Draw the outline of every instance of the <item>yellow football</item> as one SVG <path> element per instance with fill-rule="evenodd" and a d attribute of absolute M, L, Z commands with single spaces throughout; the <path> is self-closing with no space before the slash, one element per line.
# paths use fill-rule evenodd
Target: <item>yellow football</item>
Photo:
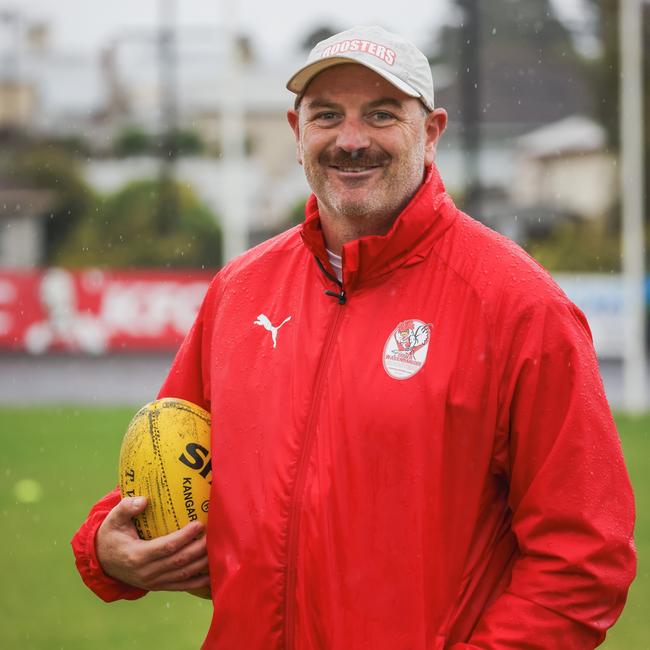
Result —
<path fill-rule="evenodd" d="M 119 461 L 119 483 L 122 496 L 147 496 L 148 502 L 145 511 L 133 519 L 139 536 L 143 539 L 152 539 L 179 529 L 188 523 L 197 519 L 206 524 L 207 520 L 212 468 L 210 449 L 210 414 L 195 404 L 176 398 L 165 398 L 147 404 L 136 413 L 128 427 L 122 443 Z"/>

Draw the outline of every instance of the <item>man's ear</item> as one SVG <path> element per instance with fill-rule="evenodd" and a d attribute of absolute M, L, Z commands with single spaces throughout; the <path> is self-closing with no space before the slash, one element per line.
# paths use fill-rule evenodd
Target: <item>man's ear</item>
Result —
<path fill-rule="evenodd" d="M 296 158 L 298 163 L 302 165 L 302 159 L 300 143 L 299 116 L 298 112 L 294 109 L 289 109 L 287 112 L 287 119 L 292 130 L 293 130 L 296 141 Z"/>
<path fill-rule="evenodd" d="M 439 140 L 447 125 L 447 112 L 441 108 L 436 108 L 427 115 L 425 122 L 425 133 L 426 137 L 425 156 L 425 165 L 432 165 L 435 159 L 437 145 Z"/>

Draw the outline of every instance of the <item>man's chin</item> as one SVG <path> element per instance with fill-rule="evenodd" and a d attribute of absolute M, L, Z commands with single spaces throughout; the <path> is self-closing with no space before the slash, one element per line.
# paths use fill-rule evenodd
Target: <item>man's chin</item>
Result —
<path fill-rule="evenodd" d="M 347 207 L 354 212 L 367 210 L 371 206 L 377 204 L 378 190 L 377 184 L 362 180 L 358 180 L 343 184 L 339 183 L 330 184 L 327 194 L 333 199 L 332 203 Z"/>
<path fill-rule="evenodd" d="M 349 200 L 345 201 L 338 201 L 335 205 L 336 212 L 342 217 L 350 219 L 356 219 L 365 217 L 373 213 L 376 208 L 375 203 L 367 200 Z"/>

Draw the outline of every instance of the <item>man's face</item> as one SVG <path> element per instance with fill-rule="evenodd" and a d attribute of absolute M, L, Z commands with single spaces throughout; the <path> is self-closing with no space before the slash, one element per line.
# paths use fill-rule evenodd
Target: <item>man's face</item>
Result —
<path fill-rule="evenodd" d="M 425 166 L 434 161 L 436 143 L 446 123 L 446 114 L 440 108 L 427 115 L 418 99 L 408 96 L 368 68 L 355 64 L 341 64 L 328 69 L 317 75 L 307 88 L 298 111 L 289 111 L 288 118 L 296 136 L 298 159 L 304 167 L 306 177 L 319 202 L 321 215 L 357 220 L 363 218 L 396 217 L 415 193 L 422 182 Z"/>

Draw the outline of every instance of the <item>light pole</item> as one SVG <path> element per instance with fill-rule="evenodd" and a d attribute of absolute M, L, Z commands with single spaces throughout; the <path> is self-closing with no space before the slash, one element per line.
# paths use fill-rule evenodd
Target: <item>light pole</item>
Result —
<path fill-rule="evenodd" d="M 641 0 L 619 0 L 619 42 L 621 81 L 620 100 L 620 179 L 622 214 L 622 242 L 625 318 L 624 357 L 624 407 L 631 412 L 640 412 L 646 410 L 648 403 L 648 389 L 646 371 L 647 354 L 645 332 L 646 327 L 644 285 L 645 281 L 644 204 L 643 136 L 644 132 L 643 112 L 642 41 L 642 11 Z"/>
<path fill-rule="evenodd" d="M 464 207 L 467 212 L 480 216 L 481 183 L 480 172 L 481 129 L 480 48 L 480 10 L 478 0 L 459 0 L 464 11 L 463 24 L 461 31 L 462 44 L 460 50 L 462 72 L 460 94 L 462 122 L 461 140 L 464 157 L 463 171 L 465 176 L 464 183 L 465 192 Z"/>
<path fill-rule="evenodd" d="M 177 77 L 177 47 L 175 29 L 176 15 L 176 0 L 160 0 L 160 26 L 158 42 L 159 66 L 160 123 L 161 127 L 159 150 L 160 158 L 159 202 L 160 228 L 163 233 L 169 232 L 177 222 L 179 215 L 178 198 L 175 183 L 175 168 L 178 151 L 178 100 Z"/>
<path fill-rule="evenodd" d="M 225 212 L 223 216 L 224 236 L 224 261 L 228 261 L 247 250 L 249 224 L 245 169 L 245 107 L 242 92 L 243 71 L 241 52 L 237 37 L 236 3 L 231 0 L 222 0 L 224 35 L 227 51 L 224 68 L 223 85 L 220 101 L 221 121 L 221 134 L 223 157 L 223 179 Z"/>

